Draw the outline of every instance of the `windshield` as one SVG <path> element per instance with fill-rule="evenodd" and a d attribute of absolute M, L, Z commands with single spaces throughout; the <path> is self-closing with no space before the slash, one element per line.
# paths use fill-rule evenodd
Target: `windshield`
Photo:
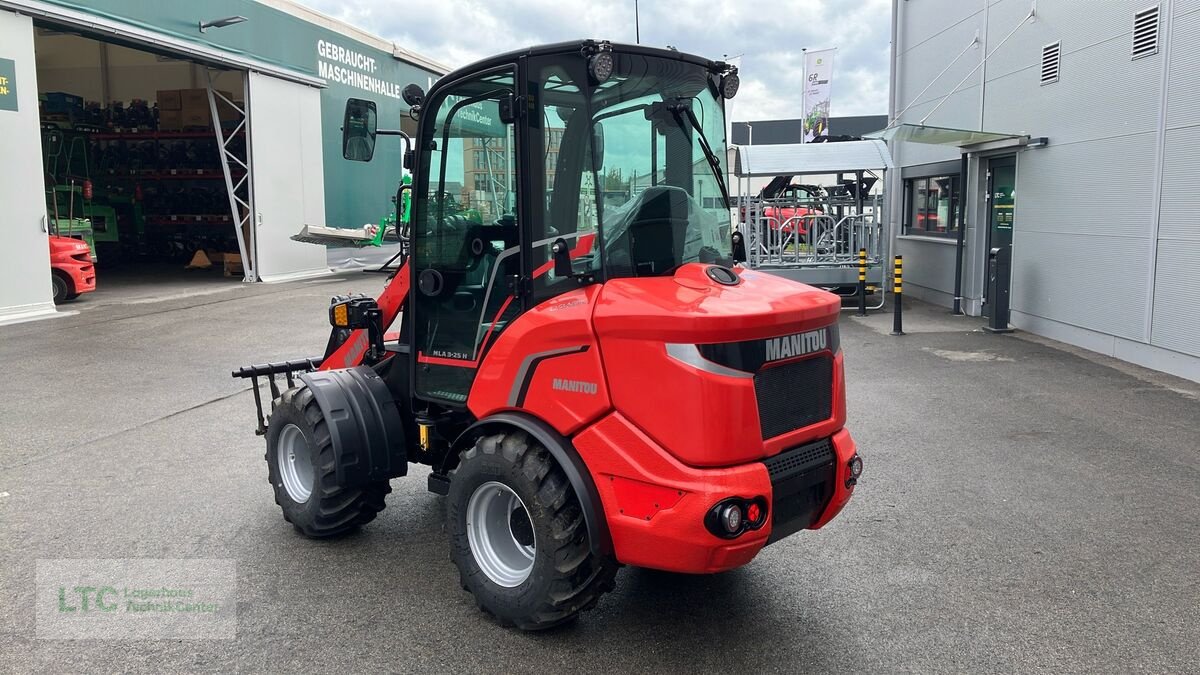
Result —
<path fill-rule="evenodd" d="M 592 254 L 577 256 L 576 266 L 593 272 L 603 267 L 605 278 L 667 275 L 686 262 L 732 264 L 729 212 L 725 192 L 725 125 L 722 101 L 717 95 L 715 76 L 701 66 L 672 59 L 615 53 L 615 73 L 604 83 L 592 86 L 583 70 L 557 60 L 541 68 L 542 104 L 546 166 L 546 238 L 586 239 Z"/>

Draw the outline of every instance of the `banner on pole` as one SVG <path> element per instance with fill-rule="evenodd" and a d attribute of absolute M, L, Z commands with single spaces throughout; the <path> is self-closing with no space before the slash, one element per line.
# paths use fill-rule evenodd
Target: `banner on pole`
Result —
<path fill-rule="evenodd" d="M 802 94 L 804 142 L 810 142 L 815 138 L 829 133 L 829 112 L 831 93 L 831 78 L 836 48 L 805 53 L 806 80 Z"/>

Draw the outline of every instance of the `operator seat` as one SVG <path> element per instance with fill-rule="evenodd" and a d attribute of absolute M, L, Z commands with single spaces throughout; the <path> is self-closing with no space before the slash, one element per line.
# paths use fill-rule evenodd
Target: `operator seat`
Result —
<path fill-rule="evenodd" d="M 654 186 L 643 191 L 630 208 L 627 227 L 620 234 L 608 252 L 610 265 L 623 276 L 655 276 L 664 274 L 677 266 L 682 257 L 689 220 L 691 197 L 684 189 L 672 186 Z"/>
<path fill-rule="evenodd" d="M 483 225 L 459 214 L 443 218 L 442 229 L 450 239 L 460 241 L 458 253 L 449 264 L 440 267 L 443 283 L 437 295 L 440 305 L 436 312 L 436 324 L 428 333 L 436 336 L 439 350 L 468 355 L 474 354 L 480 338 L 486 331 L 485 322 L 491 321 L 509 294 L 507 287 L 508 279 L 519 271 L 520 258 L 516 255 L 501 256 L 507 250 L 515 251 L 520 239 L 514 216 L 504 215 L 495 224 Z M 423 346 L 426 351 L 434 350 L 431 344 Z"/>

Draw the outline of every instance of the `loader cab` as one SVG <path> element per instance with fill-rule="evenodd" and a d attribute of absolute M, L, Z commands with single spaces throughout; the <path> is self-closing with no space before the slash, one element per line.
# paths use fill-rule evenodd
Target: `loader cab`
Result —
<path fill-rule="evenodd" d="M 410 296 L 414 393 L 418 398 L 450 406 L 463 406 L 489 346 L 524 312 L 557 295 L 612 278 L 669 275 L 686 262 L 733 263 L 726 187 L 724 97 L 736 90 L 736 69 L 679 52 L 586 41 L 547 46 L 496 57 L 447 75 L 421 97 L 414 166 Z"/>

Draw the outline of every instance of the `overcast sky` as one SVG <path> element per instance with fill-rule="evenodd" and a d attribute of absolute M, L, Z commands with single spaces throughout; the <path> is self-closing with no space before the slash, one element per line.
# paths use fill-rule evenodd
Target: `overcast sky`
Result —
<path fill-rule="evenodd" d="M 733 121 L 800 118 L 801 51 L 836 47 L 831 115 L 887 114 L 890 0 L 639 0 L 641 43 L 654 46 L 672 46 L 716 60 L 726 56 L 740 67 L 742 86 L 730 109 Z M 435 0 L 425 3 L 402 3 L 395 0 L 299 0 L 303 3 L 454 68 L 489 55 L 531 45 L 586 37 L 631 43 L 635 40 L 634 0 L 517 0 L 484 2 L 477 0 Z"/>

